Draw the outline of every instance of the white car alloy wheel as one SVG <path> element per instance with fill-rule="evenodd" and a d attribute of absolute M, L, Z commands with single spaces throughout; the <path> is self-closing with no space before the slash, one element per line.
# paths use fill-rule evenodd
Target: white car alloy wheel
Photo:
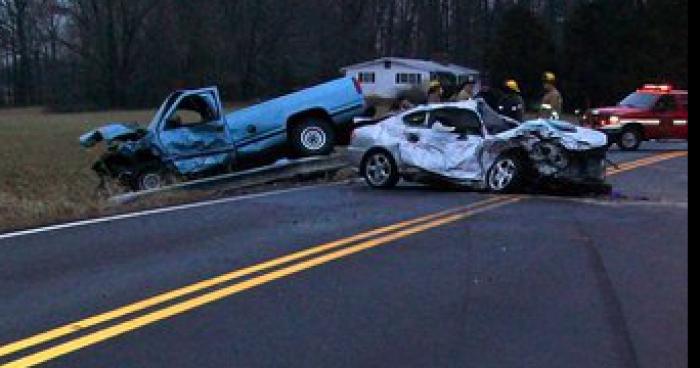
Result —
<path fill-rule="evenodd" d="M 383 153 L 376 153 L 369 158 L 365 169 L 365 175 L 370 183 L 375 186 L 383 186 L 387 184 L 391 178 L 393 173 L 393 167 L 388 157 Z"/>
<path fill-rule="evenodd" d="M 328 139 L 326 132 L 320 127 L 313 126 L 309 126 L 302 130 L 300 139 L 301 143 L 306 150 L 311 151 L 320 151 L 327 145 Z"/>
<path fill-rule="evenodd" d="M 399 183 L 400 179 L 399 170 L 394 159 L 388 152 L 382 151 L 376 151 L 369 154 L 363 161 L 361 171 L 366 181 L 371 187 L 385 189 L 393 188 Z"/>
<path fill-rule="evenodd" d="M 495 163 L 489 174 L 488 183 L 490 189 L 497 192 L 501 192 L 507 190 L 513 184 L 517 177 L 518 173 L 518 166 L 514 159 L 510 158 L 502 158 Z"/>

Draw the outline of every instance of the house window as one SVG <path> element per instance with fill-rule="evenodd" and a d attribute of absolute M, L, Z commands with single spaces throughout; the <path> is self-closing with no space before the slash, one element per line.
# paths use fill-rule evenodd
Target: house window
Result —
<path fill-rule="evenodd" d="M 363 84 L 374 84 L 376 81 L 376 74 L 372 72 L 362 72 L 358 73 L 358 81 Z"/>
<path fill-rule="evenodd" d="M 421 74 L 413 73 L 398 73 L 396 76 L 396 84 L 406 84 L 417 85 L 422 83 L 422 76 Z"/>

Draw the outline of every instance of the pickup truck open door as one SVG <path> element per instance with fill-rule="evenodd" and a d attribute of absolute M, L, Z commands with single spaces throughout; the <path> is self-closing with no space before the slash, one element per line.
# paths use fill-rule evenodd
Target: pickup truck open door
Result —
<path fill-rule="evenodd" d="M 235 159 L 235 148 L 223 114 L 223 109 L 218 90 L 215 87 L 195 90 L 179 91 L 170 96 L 161 110 L 156 131 L 161 153 L 168 162 L 172 162 L 181 174 L 198 173 L 230 164 Z"/>

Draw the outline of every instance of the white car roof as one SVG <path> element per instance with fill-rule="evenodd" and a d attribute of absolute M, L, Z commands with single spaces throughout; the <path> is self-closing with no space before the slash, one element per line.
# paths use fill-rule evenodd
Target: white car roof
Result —
<path fill-rule="evenodd" d="M 443 108 L 453 108 L 468 109 L 473 111 L 477 111 L 478 105 L 476 100 L 471 99 L 466 101 L 454 102 L 438 103 L 421 105 L 417 106 L 409 111 L 409 113 L 427 110 L 433 110 Z"/>

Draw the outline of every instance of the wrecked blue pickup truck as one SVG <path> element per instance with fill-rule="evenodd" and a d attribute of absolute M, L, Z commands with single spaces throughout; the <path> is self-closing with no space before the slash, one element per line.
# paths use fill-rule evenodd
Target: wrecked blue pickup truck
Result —
<path fill-rule="evenodd" d="M 283 156 L 303 157 L 329 154 L 337 142 L 348 136 L 352 128 L 352 120 L 364 112 L 365 102 L 360 85 L 354 78 L 342 78 L 225 115 L 217 88 L 177 91 L 166 99 L 146 129 L 135 124 L 113 123 L 85 134 L 80 139 L 81 145 L 87 149 L 105 141 L 109 149 L 93 167 L 102 180 L 102 188 L 109 181 L 135 191 L 157 189 L 179 178 L 193 178 L 270 163 Z"/>

